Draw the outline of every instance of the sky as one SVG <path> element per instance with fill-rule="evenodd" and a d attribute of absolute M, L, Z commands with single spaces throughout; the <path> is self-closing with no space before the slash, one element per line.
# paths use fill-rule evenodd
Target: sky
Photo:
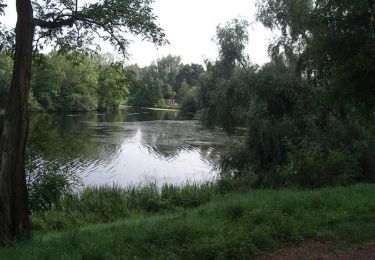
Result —
<path fill-rule="evenodd" d="M 144 41 L 138 37 L 132 37 L 132 42 L 129 47 L 130 58 L 126 63 L 131 64 L 136 63 L 141 66 L 147 66 L 153 61 L 161 57 L 169 54 L 181 56 L 183 63 L 196 63 L 203 64 L 205 59 L 214 60 L 218 57 L 218 49 L 213 40 L 216 32 L 216 28 L 218 24 L 224 24 L 234 18 L 240 17 L 250 22 L 249 31 L 249 43 L 245 51 L 249 55 L 252 62 L 261 65 L 268 61 L 267 49 L 269 44 L 272 39 L 272 33 L 263 27 L 260 23 L 256 22 L 255 14 L 256 10 L 255 4 L 256 0 L 155 0 L 153 4 L 154 12 L 157 17 L 157 22 L 165 31 L 166 37 L 170 44 L 160 47 L 156 47 L 152 43 Z M 15 0 L 6 0 L 3 2 L 9 6 L 5 9 L 6 14 L 4 17 L 0 17 L 0 21 L 10 27 L 14 27 L 16 22 Z M 113 49 L 107 43 L 101 43 L 102 52 L 107 52 L 114 53 Z"/>

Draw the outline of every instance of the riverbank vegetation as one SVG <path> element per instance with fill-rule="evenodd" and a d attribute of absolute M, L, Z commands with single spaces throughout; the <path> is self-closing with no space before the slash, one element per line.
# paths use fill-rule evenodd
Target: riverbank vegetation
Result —
<path fill-rule="evenodd" d="M 339 248 L 361 243 L 375 238 L 374 205 L 373 197 L 375 186 L 362 184 L 343 188 L 327 188 L 319 190 L 258 190 L 243 192 L 228 192 L 222 195 L 209 192 L 213 186 L 203 186 L 199 195 L 197 188 L 187 189 L 176 188 L 173 192 L 169 190 L 156 196 L 152 188 L 135 189 L 126 191 L 118 188 L 88 188 L 73 204 L 76 208 L 70 212 L 65 208 L 48 211 L 33 217 L 33 227 L 40 234 L 34 236 L 32 240 L 18 243 L 10 247 L 1 249 L 0 259 L 30 259 L 53 258 L 61 259 L 116 258 L 139 258 L 188 259 L 192 258 L 207 259 L 235 259 L 252 258 L 265 251 L 272 251 L 278 247 L 310 240 L 329 241 Z M 105 223 L 115 219 L 114 223 L 81 227 L 86 223 L 84 218 L 89 219 L 91 223 L 98 223 L 98 218 Z M 201 205 L 210 193 L 211 198 L 209 202 Z M 134 198 L 126 192 L 137 194 Z M 53 230 L 61 232 L 44 233 Z M 134 205 L 131 197 L 137 200 Z M 172 206 L 166 212 L 166 206 Z M 197 195 L 194 199 L 191 194 Z"/>
<path fill-rule="evenodd" d="M 321 2 L 271 0 L 258 2 L 258 19 L 265 26 L 273 30 L 280 30 L 281 34 L 269 48 L 271 62 L 261 67 L 252 64 L 244 52 L 248 39 L 247 21 L 237 19 L 218 27 L 216 39 L 219 49 L 219 60 L 207 64 L 207 71 L 200 82 L 201 120 L 208 127 L 219 127 L 232 134 L 237 128 L 247 129 L 246 141 L 234 144 L 222 158 L 223 173 L 232 178 L 246 179 L 252 187 L 289 187 L 314 188 L 328 186 L 344 185 L 364 181 L 373 181 L 375 177 L 374 101 L 375 72 L 374 31 L 373 6 L 367 1 L 325 1 Z"/>

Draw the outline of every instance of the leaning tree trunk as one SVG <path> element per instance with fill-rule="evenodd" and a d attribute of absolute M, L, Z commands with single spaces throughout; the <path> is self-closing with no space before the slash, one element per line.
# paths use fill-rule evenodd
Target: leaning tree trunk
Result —
<path fill-rule="evenodd" d="M 10 241 L 24 237 L 29 234 L 29 216 L 28 199 L 25 172 L 25 147 L 28 129 L 28 95 L 30 84 L 33 36 L 33 12 L 30 0 L 16 0 L 16 4 L 18 17 L 16 28 L 16 46 L 13 72 L 8 103 L 1 133 L 0 146 L 0 244 L 4 244 Z"/>

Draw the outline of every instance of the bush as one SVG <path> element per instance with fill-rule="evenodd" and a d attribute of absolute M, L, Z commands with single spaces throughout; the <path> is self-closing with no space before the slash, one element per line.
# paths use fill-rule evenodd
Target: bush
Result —
<path fill-rule="evenodd" d="M 65 196 L 71 194 L 76 186 L 80 185 L 80 179 L 75 175 L 70 173 L 69 167 L 64 168 L 57 162 L 39 163 L 36 160 L 34 165 L 28 163 L 28 185 L 30 208 L 32 212 L 51 210 L 60 209 Z"/>
<path fill-rule="evenodd" d="M 340 150 L 328 150 L 324 149 L 319 145 L 309 143 L 304 140 L 297 145 L 293 145 L 289 144 L 288 159 L 288 163 L 280 168 L 280 173 L 285 185 L 292 186 L 296 186 L 306 188 L 314 188 L 328 186 L 346 185 L 352 183 L 354 179 L 358 174 L 359 170 L 355 159 Z"/>

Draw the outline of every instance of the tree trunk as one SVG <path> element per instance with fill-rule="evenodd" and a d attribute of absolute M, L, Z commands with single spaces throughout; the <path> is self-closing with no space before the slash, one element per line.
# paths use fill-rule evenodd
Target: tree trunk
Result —
<path fill-rule="evenodd" d="M 0 245 L 16 239 L 19 239 L 29 234 L 29 217 L 28 198 L 25 174 L 25 150 L 28 128 L 28 94 L 30 86 L 31 71 L 32 49 L 34 28 L 33 23 L 33 12 L 30 0 L 16 0 L 17 13 L 18 17 L 16 28 L 16 46 L 13 72 L 8 103 L 1 133 L 0 146 Z"/>

